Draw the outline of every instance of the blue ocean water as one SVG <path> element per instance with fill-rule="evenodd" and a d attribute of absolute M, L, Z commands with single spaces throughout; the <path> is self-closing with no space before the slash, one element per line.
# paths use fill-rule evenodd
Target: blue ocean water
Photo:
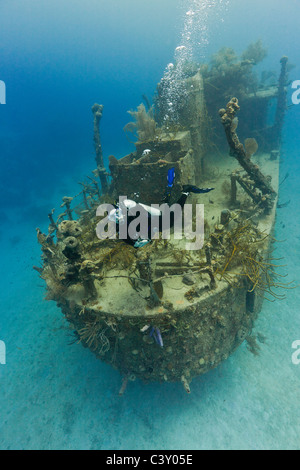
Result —
<path fill-rule="evenodd" d="M 0 364 L 0 449 L 300 449 L 300 366 L 292 363 L 292 343 L 300 338 L 299 289 L 288 290 L 286 299 L 275 303 L 265 302 L 255 329 L 268 338 L 258 357 L 251 355 L 244 344 L 225 362 L 216 369 L 192 382 L 192 395 L 187 395 L 181 384 L 154 384 L 131 383 L 123 397 L 119 398 L 120 374 L 96 359 L 91 352 L 79 345 L 69 346 L 68 327 L 60 311 L 53 302 L 44 302 L 45 287 L 31 266 L 38 264 L 40 249 L 36 242 L 35 227 L 47 230 L 49 209 L 59 206 L 62 196 L 76 194 L 81 177 L 95 168 L 91 106 L 98 101 L 104 105 L 101 134 L 105 160 L 112 154 L 120 158 L 134 149 L 122 129 L 130 119 L 127 111 L 138 107 L 143 94 L 152 97 L 168 63 L 174 61 L 174 50 L 182 43 L 187 12 L 197 8 L 203 11 L 198 27 L 191 31 L 193 54 L 204 61 L 223 46 L 233 47 L 239 54 L 252 42 L 260 38 L 269 50 L 263 67 L 278 70 L 279 59 L 286 54 L 295 66 L 290 75 L 291 80 L 300 80 L 300 61 L 297 35 L 300 6 L 298 1 L 259 0 L 153 0 L 147 3 L 136 0 L 71 0 L 1 0 L 0 5 L 0 78 L 6 85 L 6 104 L 0 105 L 0 249 L 1 291 L 0 339 L 6 344 L 6 364 Z M 299 146 L 300 105 L 288 108 L 283 135 L 281 176 L 290 173 L 280 190 L 280 201 L 292 200 L 288 206 L 278 210 L 275 232 L 278 258 L 283 257 L 289 277 L 299 284 L 300 268 L 299 177 L 300 173 Z"/>

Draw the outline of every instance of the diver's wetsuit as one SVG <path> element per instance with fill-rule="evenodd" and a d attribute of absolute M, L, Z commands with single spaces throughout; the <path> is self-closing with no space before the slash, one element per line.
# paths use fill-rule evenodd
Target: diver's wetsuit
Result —
<path fill-rule="evenodd" d="M 122 208 L 115 206 L 116 210 L 122 212 L 127 211 L 127 239 L 122 238 L 124 242 L 137 248 L 141 247 L 152 240 L 157 232 L 162 232 L 163 227 L 162 227 L 164 215 L 163 208 L 165 204 L 169 209 L 171 190 L 175 176 L 173 171 L 173 178 L 166 191 L 163 204 L 161 206 L 161 210 L 150 208 L 152 207 L 129 200 L 125 200 Z M 135 238 L 131 238 L 128 233 L 128 228 L 132 222 L 136 219 L 136 215 L 132 216 L 128 214 L 130 208 L 135 206 L 137 206 L 141 216 L 143 211 L 145 211 L 145 216 L 148 220 L 147 229 L 147 233 L 142 233 L 139 238 L 137 233 Z M 201 189 L 191 185 L 185 185 L 182 189 L 182 193 L 176 204 L 183 208 L 190 193 L 207 193 L 213 190 L 214 188 Z M 171 211 L 170 214 L 170 228 L 174 226 L 175 220 L 175 212 Z M 118 235 L 120 230 L 121 219 L 115 221 Z M 156 226 L 152 226 L 152 222 L 153 220 L 157 221 Z"/>
<path fill-rule="evenodd" d="M 132 216 L 128 214 L 130 207 L 123 206 L 123 211 L 127 209 L 127 239 L 122 238 L 124 242 L 137 248 L 141 247 L 152 240 L 157 232 L 162 232 L 163 227 L 162 227 L 164 215 L 163 209 L 164 205 L 169 208 L 169 203 L 165 200 L 164 204 L 161 205 L 161 210 L 153 209 L 149 206 L 143 205 L 130 200 L 126 200 L 132 208 L 136 204 L 141 216 L 143 211 L 144 211 L 148 221 L 147 226 L 147 233 L 143 233 L 133 238 L 129 237 L 128 228 L 132 222 L 136 219 L 136 215 Z M 191 192 L 198 193 L 207 193 L 215 188 L 200 189 L 193 186 L 184 187 L 182 194 L 176 203 L 182 208 L 183 208 L 189 195 Z M 175 225 L 175 212 L 170 211 L 170 229 Z M 120 223 L 117 222 L 116 227 L 118 235 L 120 231 Z M 152 223 L 153 217 L 157 224 L 153 226 Z M 120 210 L 119 206 L 115 206 L 116 210 Z"/>

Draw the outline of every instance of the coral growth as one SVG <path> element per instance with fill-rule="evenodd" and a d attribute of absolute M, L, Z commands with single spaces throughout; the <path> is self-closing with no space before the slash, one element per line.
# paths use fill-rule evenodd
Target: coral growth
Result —
<path fill-rule="evenodd" d="M 224 250 L 224 255 L 218 259 L 218 267 L 215 274 L 221 279 L 225 279 L 229 284 L 239 286 L 241 277 L 248 285 L 248 292 L 256 292 L 269 298 L 284 298 L 284 296 L 277 293 L 274 289 L 281 288 L 288 289 L 288 284 L 281 283 L 278 279 L 284 277 L 275 270 L 281 267 L 276 261 L 270 257 L 266 259 L 263 254 L 268 237 L 257 229 L 251 221 L 244 223 L 240 223 L 237 228 L 226 233 L 222 239 L 222 246 Z"/>
<path fill-rule="evenodd" d="M 84 327 L 78 330 L 78 333 L 81 341 L 87 345 L 91 350 L 96 351 L 100 355 L 104 355 L 110 348 L 110 343 L 105 333 L 106 333 L 107 328 L 104 328 L 102 324 L 96 320 L 92 322 L 87 322 Z"/>
<path fill-rule="evenodd" d="M 144 142 L 151 141 L 155 140 L 158 132 L 157 125 L 154 119 L 152 108 L 148 111 L 146 110 L 145 105 L 142 103 L 138 106 L 137 111 L 127 111 L 135 120 L 135 122 L 130 122 L 124 127 L 124 131 L 127 132 L 137 133 L 138 138 L 139 142 Z"/>
<path fill-rule="evenodd" d="M 233 97 L 227 104 L 226 109 L 223 108 L 219 110 L 219 113 L 225 132 L 230 151 L 230 155 L 236 158 L 240 165 L 247 173 L 250 178 L 251 184 L 253 186 L 261 191 L 262 195 L 261 197 L 245 185 L 240 178 L 235 176 L 235 178 L 252 198 L 256 204 L 260 202 L 267 212 L 272 208 L 276 194 L 270 183 L 270 178 L 262 174 L 258 165 L 253 163 L 250 159 L 251 155 L 257 150 L 258 146 L 255 139 L 246 139 L 245 145 L 246 149 L 240 142 L 236 130 L 236 126 L 232 126 L 236 116 L 236 114 L 240 109 L 239 103 L 237 98 Z"/>
<path fill-rule="evenodd" d="M 59 223 L 57 236 L 60 238 L 71 237 L 78 237 L 81 235 L 82 231 L 78 221 L 64 220 L 60 224 Z"/>
<path fill-rule="evenodd" d="M 251 43 L 243 53 L 241 57 L 243 61 L 250 61 L 254 64 L 257 64 L 263 60 L 267 55 L 267 51 L 263 46 L 262 40 L 260 38 L 259 40 L 253 43 Z"/>
<path fill-rule="evenodd" d="M 258 145 L 256 139 L 252 138 L 248 138 L 245 140 L 244 147 L 245 147 L 246 157 L 249 159 L 256 153 L 258 149 Z"/>
<path fill-rule="evenodd" d="M 204 77 L 205 88 L 205 92 L 209 111 L 217 107 L 217 104 L 227 99 L 233 94 L 237 95 L 241 98 L 250 92 L 255 92 L 258 87 L 258 80 L 253 71 L 253 66 L 265 57 L 265 53 L 259 40 L 255 45 L 250 45 L 246 51 L 239 58 L 236 54 L 233 49 L 224 47 L 217 53 L 213 57 L 210 64 L 202 66 L 201 71 Z"/>

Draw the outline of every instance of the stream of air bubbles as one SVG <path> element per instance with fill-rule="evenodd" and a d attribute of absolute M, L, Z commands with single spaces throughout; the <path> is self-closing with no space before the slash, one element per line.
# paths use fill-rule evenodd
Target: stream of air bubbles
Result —
<path fill-rule="evenodd" d="M 163 99 L 165 103 L 164 117 L 164 121 L 177 121 L 176 103 L 182 99 L 184 93 L 181 87 L 182 80 L 186 77 L 187 69 L 192 62 L 203 61 L 206 57 L 206 48 L 209 43 L 211 22 L 217 23 L 224 22 L 223 15 L 226 11 L 230 0 L 186 0 L 183 5 L 184 10 L 183 27 L 181 34 L 179 45 L 176 47 L 174 55 L 174 63 L 169 63 L 166 68 L 162 82 L 163 84 Z"/>

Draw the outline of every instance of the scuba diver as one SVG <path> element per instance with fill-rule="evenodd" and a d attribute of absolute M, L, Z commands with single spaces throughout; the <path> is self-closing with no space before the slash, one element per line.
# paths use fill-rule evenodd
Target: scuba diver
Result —
<path fill-rule="evenodd" d="M 175 168 L 168 169 L 168 177 L 167 175 L 168 184 L 163 197 L 163 203 L 159 209 L 140 203 L 134 201 L 129 199 L 125 199 L 114 205 L 114 209 L 108 214 L 108 219 L 116 223 L 116 230 L 119 236 L 124 242 L 137 248 L 142 247 L 154 239 L 157 239 L 157 233 L 162 233 L 163 227 L 164 207 L 170 210 L 170 201 L 175 178 Z M 179 205 L 183 209 L 185 203 L 190 193 L 203 194 L 214 190 L 214 188 L 201 188 L 191 185 L 183 185 L 181 195 L 175 204 Z M 134 233 L 130 233 L 130 225 L 136 218 L 136 214 L 132 215 L 132 211 L 133 209 L 144 215 L 147 220 L 147 228 L 146 233 L 143 232 L 141 237 L 137 232 Z M 170 219 L 170 228 L 173 227 L 176 220 L 176 215 L 174 211 L 169 211 Z M 126 233 L 126 237 L 120 237 L 120 232 Z M 126 231 L 121 228 L 126 222 Z"/>

